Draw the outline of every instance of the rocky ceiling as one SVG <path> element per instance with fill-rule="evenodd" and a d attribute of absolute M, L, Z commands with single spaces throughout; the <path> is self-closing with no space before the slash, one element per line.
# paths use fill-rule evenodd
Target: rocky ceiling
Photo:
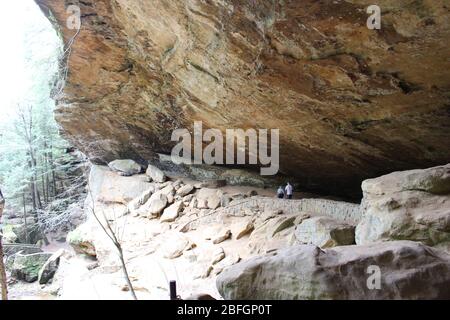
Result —
<path fill-rule="evenodd" d="M 376 0 L 382 11 L 382 30 L 369 30 L 366 25 L 368 15 L 365 10 L 374 0 L 301 0 L 94 0 L 35 0 L 61 33 L 65 43 L 72 43 L 66 59 L 68 70 L 65 89 L 57 98 L 57 119 L 69 139 L 93 159 L 105 161 L 125 157 L 149 159 L 157 152 L 170 153 L 173 144 L 170 140 L 172 131 L 177 128 L 192 128 L 194 121 L 203 121 L 204 127 L 217 128 L 280 128 L 281 170 L 284 174 L 297 177 L 305 186 L 337 193 L 347 193 L 358 190 L 363 179 L 396 170 L 431 166 L 450 162 L 450 1 L 443 0 Z M 82 26 L 79 33 L 66 27 L 68 5 L 80 6 Z"/>

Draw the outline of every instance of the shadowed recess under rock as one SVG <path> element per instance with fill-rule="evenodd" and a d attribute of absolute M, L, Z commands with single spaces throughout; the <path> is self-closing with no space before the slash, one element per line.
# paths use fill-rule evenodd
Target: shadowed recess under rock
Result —
<path fill-rule="evenodd" d="M 362 180 L 397 170 L 429 167 L 446 163 L 450 161 L 450 95 L 450 63 L 447 44 L 450 38 L 450 15 L 445 0 L 416 2 L 391 0 L 382 1 L 382 30 L 369 30 L 366 26 L 366 7 L 373 3 L 364 0 L 342 1 L 233 1 L 120 1 L 99 0 L 79 2 L 82 15 L 82 27 L 71 47 L 71 54 L 68 61 L 69 73 L 63 95 L 58 97 L 57 119 L 69 139 L 94 160 L 104 162 L 124 158 L 151 160 L 157 152 L 169 154 L 174 144 L 170 139 L 172 131 L 179 128 L 192 128 L 194 121 L 202 121 L 205 128 L 217 128 L 223 131 L 228 128 L 280 128 L 281 172 L 298 179 L 306 188 L 353 196 L 360 193 L 359 187 Z M 64 1 L 39 0 L 38 3 L 46 14 L 52 13 L 66 43 L 74 36 L 75 32 L 66 28 L 67 15 Z"/>

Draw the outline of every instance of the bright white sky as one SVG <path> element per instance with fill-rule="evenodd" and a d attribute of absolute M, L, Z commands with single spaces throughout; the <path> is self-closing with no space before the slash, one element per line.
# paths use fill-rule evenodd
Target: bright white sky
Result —
<path fill-rule="evenodd" d="M 16 0 L 12 1 L 2 1 L 2 8 L 0 11 L 0 37 L 2 45 L 0 49 L 0 123 L 7 120 L 15 110 L 17 104 L 27 98 L 27 88 L 30 87 L 33 76 L 26 66 L 25 59 L 25 49 L 29 46 L 34 45 L 39 42 L 42 44 L 42 39 L 33 39 L 30 43 L 30 37 L 26 38 L 28 32 L 30 34 L 30 28 L 41 29 L 41 28 L 48 29 L 49 22 L 44 16 L 33 0 Z M 45 45 L 40 53 L 46 54 L 45 52 Z M 49 38 L 48 33 L 44 33 L 44 37 Z M 42 33 L 38 33 L 39 38 L 41 38 Z"/>

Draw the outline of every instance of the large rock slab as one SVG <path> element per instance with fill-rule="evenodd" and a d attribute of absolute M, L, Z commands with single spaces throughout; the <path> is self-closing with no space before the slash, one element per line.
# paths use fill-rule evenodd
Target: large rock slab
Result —
<path fill-rule="evenodd" d="M 163 244 L 161 250 L 164 258 L 171 259 L 175 259 L 183 255 L 184 251 L 191 249 L 193 245 L 187 237 L 181 234 L 177 233 L 170 233 L 171 237 Z"/>
<path fill-rule="evenodd" d="M 115 160 L 109 163 L 108 167 L 112 170 L 119 173 L 121 175 L 126 176 L 130 176 L 141 173 L 142 169 L 142 166 L 133 160 L 127 159 L 123 159 L 119 160 Z"/>
<path fill-rule="evenodd" d="M 18 243 L 36 243 L 44 237 L 38 226 L 35 222 L 33 218 L 29 218 L 26 226 L 22 219 L 11 220 L 3 225 L 4 238 L 3 239 L 4 243 L 11 243 L 9 244 Z"/>
<path fill-rule="evenodd" d="M 158 197 L 153 198 L 148 201 L 148 206 L 147 206 L 141 210 L 146 212 L 147 217 L 156 217 L 160 216 L 163 211 L 166 207 L 168 203 L 168 201 L 167 196 L 163 194 L 159 194 Z"/>
<path fill-rule="evenodd" d="M 69 243 L 76 253 L 86 255 L 90 258 L 95 258 L 101 263 L 110 263 L 110 261 L 117 260 L 116 250 L 110 238 L 106 234 L 98 222 L 95 218 L 91 218 L 69 233 L 66 240 Z M 107 225 L 104 219 L 100 214 L 99 219 L 103 225 Z M 114 222 L 110 222 L 113 229 L 115 228 Z"/>
<path fill-rule="evenodd" d="M 363 244 L 379 241 L 394 240 L 411 240 L 418 241 L 431 246 L 439 246 L 450 250 L 450 164 L 423 170 L 414 170 L 394 173 L 374 179 L 364 181 L 362 185 L 364 196 L 361 206 L 363 217 L 356 229 L 356 243 Z"/>
<path fill-rule="evenodd" d="M 137 213 L 142 216 L 146 216 L 152 218 L 159 217 L 170 202 L 169 198 L 173 200 L 173 195 L 176 191 L 170 183 L 168 185 L 157 191 L 152 194 L 146 203 L 137 210 Z"/>
<path fill-rule="evenodd" d="M 51 255 L 51 256 L 45 263 L 39 271 L 38 276 L 38 280 L 39 284 L 46 284 L 51 280 L 52 280 L 58 269 L 60 263 L 61 255 L 62 257 L 65 253 L 65 249 L 61 249 L 56 252 Z"/>
<path fill-rule="evenodd" d="M 188 184 L 181 187 L 177 190 L 176 194 L 181 197 L 187 196 L 189 194 L 194 190 L 194 186 Z"/>
<path fill-rule="evenodd" d="M 327 248 L 344 245 L 350 245 L 355 244 L 355 227 L 328 217 L 314 217 L 306 220 L 296 227 L 295 234 L 297 241 L 303 244 L 311 244 L 323 248 Z"/>
<path fill-rule="evenodd" d="M 419 243 L 407 241 L 397 241 L 361 246 L 351 246 L 337 247 L 323 250 L 313 245 L 302 245 L 280 250 L 275 253 L 250 259 L 225 269 L 217 278 L 217 287 L 221 295 L 228 300 L 300 299 L 298 300 L 324 299 L 450 299 L 450 255 L 442 251 L 436 250 Z"/>
<path fill-rule="evenodd" d="M 108 167 L 93 165 L 92 164 L 89 179 L 89 187 L 90 195 L 87 200 L 106 204 L 117 203 L 126 205 L 131 201 L 142 194 L 144 192 L 152 188 L 152 185 L 144 180 L 142 176 L 136 176 L 128 177 L 120 176 L 108 169 Z"/>
<path fill-rule="evenodd" d="M 67 242 L 73 247 L 76 252 L 81 254 L 85 254 L 91 257 L 97 257 L 97 252 L 96 247 L 94 241 L 94 235 L 91 231 L 97 230 L 92 227 L 94 222 L 90 222 L 80 226 L 74 230 L 70 232 L 67 236 Z"/>
<path fill-rule="evenodd" d="M 39 272 L 41 269 L 52 255 L 51 253 L 39 253 L 24 255 L 19 253 L 14 256 L 14 261 L 11 268 L 11 275 L 19 280 L 31 283 L 38 280 Z"/>
<path fill-rule="evenodd" d="M 234 223 L 231 227 L 232 234 L 233 234 L 235 239 L 238 240 L 252 233 L 252 232 L 255 228 L 253 221 L 253 219 L 249 218 L 245 218 L 243 219 L 239 219 L 239 222 Z"/>
<path fill-rule="evenodd" d="M 163 171 L 156 167 L 157 166 L 149 165 L 146 172 L 147 176 L 148 176 L 155 182 L 159 183 L 163 183 L 166 181 L 166 177 Z"/>
<path fill-rule="evenodd" d="M 165 209 L 161 217 L 160 221 L 163 222 L 171 222 L 175 221 L 178 217 L 180 213 L 183 210 L 184 206 L 182 201 L 179 201 L 177 202 Z"/>
<path fill-rule="evenodd" d="M 277 212 L 268 212 L 259 217 L 257 225 L 255 229 L 251 234 L 247 246 L 251 255 L 259 255 L 271 252 L 280 249 L 292 246 L 298 244 L 295 235 L 295 227 L 310 216 L 310 215 L 302 213 L 286 216 Z"/>

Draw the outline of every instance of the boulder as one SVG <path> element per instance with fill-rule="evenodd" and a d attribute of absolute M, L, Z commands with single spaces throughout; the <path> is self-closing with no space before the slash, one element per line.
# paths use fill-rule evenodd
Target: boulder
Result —
<path fill-rule="evenodd" d="M 163 183 L 166 181 L 166 177 L 163 171 L 156 167 L 152 165 L 149 165 L 146 172 L 147 176 L 148 176 L 155 182 L 159 183 Z"/>
<path fill-rule="evenodd" d="M 302 245 L 284 249 L 268 255 L 253 258 L 225 269 L 218 277 L 216 283 L 221 296 L 228 300 L 305 300 L 328 299 L 338 300 L 367 299 L 385 300 L 402 299 L 450 299 L 450 255 L 442 251 L 431 248 L 419 243 L 408 241 L 394 241 L 361 246 L 347 246 L 331 248 L 323 250 L 313 245 Z"/>
<path fill-rule="evenodd" d="M 225 257 L 225 253 L 224 249 L 220 247 L 221 248 L 216 249 L 213 254 L 211 264 L 214 265 L 218 263 L 224 259 Z"/>
<path fill-rule="evenodd" d="M 281 215 L 263 221 L 257 224 L 254 231 L 250 235 L 247 246 L 251 255 L 263 254 L 294 245 L 296 241 L 294 233 L 295 229 L 295 222 L 296 216 L 287 218 Z"/>
<path fill-rule="evenodd" d="M 213 240 L 213 244 L 219 244 L 231 238 L 232 235 L 231 230 L 227 229 L 222 229 L 216 236 Z"/>
<path fill-rule="evenodd" d="M 327 248 L 344 245 L 351 245 L 355 243 L 355 227 L 328 217 L 312 217 L 314 218 L 307 219 L 297 226 L 295 233 L 297 241 L 303 244 L 311 244 L 323 248 Z"/>
<path fill-rule="evenodd" d="M 244 221 L 238 222 L 232 225 L 232 234 L 234 235 L 236 240 L 238 240 L 247 235 L 251 233 L 254 229 L 255 228 L 253 223 L 251 219 L 244 219 Z"/>
<path fill-rule="evenodd" d="M 61 256 L 65 253 L 65 249 L 60 249 L 51 256 L 45 263 L 39 271 L 38 276 L 38 280 L 39 284 L 46 284 L 51 280 L 52 280 L 59 266 Z"/>
<path fill-rule="evenodd" d="M 2 239 L 3 243 L 12 244 L 17 242 L 18 238 L 18 237 L 14 231 L 12 225 L 4 225 L 2 229 Z"/>
<path fill-rule="evenodd" d="M 191 193 L 194 189 L 194 187 L 192 185 L 188 184 L 186 185 L 181 187 L 177 190 L 176 195 L 181 196 L 179 197 L 184 197 Z"/>
<path fill-rule="evenodd" d="M 138 209 L 147 202 L 150 198 L 154 191 L 154 188 L 152 187 L 147 190 L 143 192 L 142 193 L 142 194 L 131 201 L 128 205 L 128 209 L 130 212 L 134 211 Z"/>
<path fill-rule="evenodd" d="M 175 194 L 175 190 L 173 186 L 171 185 L 173 184 L 167 184 L 169 185 L 165 186 L 156 193 L 159 194 L 157 193 L 163 194 L 167 196 L 172 195 L 172 196 Z"/>
<path fill-rule="evenodd" d="M 196 208 L 201 209 L 208 209 L 208 207 L 207 200 L 203 199 L 197 199 Z"/>
<path fill-rule="evenodd" d="M 179 257 L 184 254 L 182 253 L 185 251 L 191 248 L 192 248 L 192 244 L 188 238 L 180 234 L 174 234 L 170 239 L 164 243 L 162 248 L 163 256 L 168 259 L 174 259 Z"/>
<path fill-rule="evenodd" d="M 11 267 L 11 275 L 16 279 L 31 283 L 37 281 L 40 269 L 44 266 L 47 261 L 53 254 L 47 253 L 37 253 L 26 255 L 19 253 L 15 255 L 15 257 Z"/>
<path fill-rule="evenodd" d="M 69 243 L 76 253 L 86 255 L 90 258 L 94 258 L 103 264 L 108 264 L 112 261 L 117 262 L 116 249 L 111 240 L 105 233 L 96 219 L 91 217 L 86 221 L 68 234 L 66 240 Z M 129 218 L 124 217 L 122 221 L 119 221 L 117 225 L 112 225 L 113 228 L 117 227 L 120 228 L 125 225 L 123 221 L 128 221 Z M 105 225 L 104 217 L 99 216 L 100 221 Z M 128 233 L 131 227 L 131 226 L 126 228 Z"/>
<path fill-rule="evenodd" d="M 183 197 L 182 196 L 182 200 L 186 207 L 187 206 L 188 206 L 194 197 L 194 195 L 192 194 L 188 194 L 190 195 L 187 195 Z"/>
<path fill-rule="evenodd" d="M 422 170 L 415 170 L 400 172 L 396 172 L 374 179 L 364 181 L 362 185 L 363 193 L 363 200 L 361 205 L 363 216 L 356 229 L 356 244 L 366 244 L 377 241 L 396 240 L 408 240 L 419 241 L 425 244 L 450 249 L 450 164 L 446 165 Z"/>
<path fill-rule="evenodd" d="M 72 231 L 67 235 L 67 241 L 74 249 L 78 253 L 85 254 L 92 257 L 97 257 L 96 247 L 95 246 L 93 236 L 90 232 L 90 227 L 86 224 L 84 224 Z"/>
<path fill-rule="evenodd" d="M 199 205 L 199 209 L 200 207 L 201 209 L 200 204 L 205 204 L 201 206 L 203 207 L 206 206 L 207 208 L 212 209 L 216 209 L 220 206 L 223 193 L 221 190 L 208 188 L 203 188 L 198 192 L 197 197 Z"/>
<path fill-rule="evenodd" d="M 6 224 L 3 227 L 4 236 L 3 241 L 6 243 L 36 243 L 40 240 L 44 238 L 44 236 L 37 224 L 34 222 L 33 224 L 34 218 L 27 218 L 28 224 L 23 223 L 24 219 L 17 219 L 17 221 L 10 221 Z M 18 224 L 9 224 L 16 222 Z"/>
<path fill-rule="evenodd" d="M 183 181 L 180 179 L 177 180 L 172 183 L 172 185 L 175 189 L 176 190 L 177 190 L 183 186 Z"/>
<path fill-rule="evenodd" d="M 160 216 L 163 211 L 166 207 L 168 203 L 168 201 L 167 197 L 163 194 L 159 194 L 158 197 L 153 198 L 148 201 L 148 205 L 144 209 L 147 215 L 147 217 L 151 218 L 152 217 L 156 217 Z"/>
<path fill-rule="evenodd" d="M 127 177 L 119 176 L 104 166 L 92 165 L 91 167 L 89 179 L 89 190 L 92 196 L 88 196 L 88 201 L 91 201 L 109 204 L 110 203 L 118 203 L 126 205 L 131 201 L 142 194 L 144 192 L 152 188 L 151 184 L 143 180 L 141 176 L 135 176 Z"/>
<path fill-rule="evenodd" d="M 175 221 L 178 217 L 181 211 L 183 210 L 184 206 L 182 201 L 179 201 L 177 202 L 165 209 L 161 217 L 160 221 L 163 222 L 171 222 Z"/>
<path fill-rule="evenodd" d="M 126 176 L 130 176 L 141 173 L 142 169 L 143 169 L 142 166 L 133 160 L 127 159 L 123 160 L 116 160 L 109 163 L 108 166 L 110 169 L 122 175 Z"/>
<path fill-rule="evenodd" d="M 214 196 L 216 197 L 212 197 L 207 200 L 207 207 L 210 209 L 217 209 L 221 204 L 221 196 Z"/>

